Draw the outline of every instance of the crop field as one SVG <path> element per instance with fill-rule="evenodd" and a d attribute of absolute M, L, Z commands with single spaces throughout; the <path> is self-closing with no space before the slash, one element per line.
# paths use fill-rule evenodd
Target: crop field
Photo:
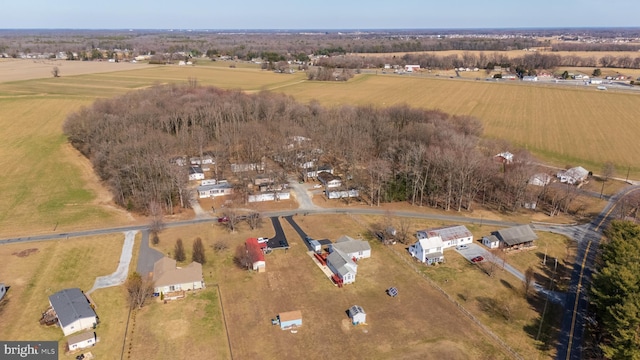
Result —
<path fill-rule="evenodd" d="M 59 341 L 61 351 L 65 345 L 64 336 L 61 329 L 55 326 L 49 327 L 41 326 L 38 322 L 41 314 L 49 305 L 48 296 L 64 288 L 77 287 L 86 292 L 92 287 L 96 277 L 113 273 L 118 265 L 124 238 L 123 234 L 108 235 L 53 241 L 6 245 L 0 246 L 0 273 L 5 284 L 10 287 L 5 298 L 0 304 L 0 338 L 15 340 L 52 340 Z M 91 295 L 97 306 L 96 311 L 102 322 L 96 330 L 101 342 L 91 352 L 103 359 L 118 359 L 123 339 L 128 312 L 125 287 L 113 287 L 94 291 Z M 73 358 L 61 355 L 61 359 Z"/>

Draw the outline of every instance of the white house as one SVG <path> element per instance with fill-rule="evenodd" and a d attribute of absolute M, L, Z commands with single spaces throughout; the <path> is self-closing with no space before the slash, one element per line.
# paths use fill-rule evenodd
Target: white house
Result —
<path fill-rule="evenodd" d="M 593 78 L 589 80 L 590 84 L 598 84 L 598 85 L 603 83 L 603 80 L 598 78 Z"/>
<path fill-rule="evenodd" d="M 439 263 L 444 261 L 443 250 L 443 244 L 442 240 L 438 235 L 433 237 L 425 238 L 419 240 L 414 244 L 409 247 L 409 253 L 414 257 L 423 262 L 428 264 L 432 264 Z"/>
<path fill-rule="evenodd" d="M 196 166 L 191 166 L 189 169 L 189 180 L 192 181 L 198 180 L 202 180 L 205 178 L 203 170 L 200 167 Z"/>
<path fill-rule="evenodd" d="M 98 322 L 98 318 L 95 312 L 84 293 L 78 288 L 65 289 L 55 293 L 49 297 L 50 304 L 56 314 L 60 326 L 65 336 L 84 330 L 94 328 Z"/>
<path fill-rule="evenodd" d="M 523 76 L 522 81 L 536 82 L 538 81 L 538 77 L 536 76 Z"/>
<path fill-rule="evenodd" d="M 482 238 L 482 244 L 491 249 L 494 249 L 499 247 L 500 246 L 500 242 L 498 238 L 494 235 L 490 235 Z"/>
<path fill-rule="evenodd" d="M 535 174 L 529 179 L 528 184 L 536 186 L 544 186 L 550 183 L 552 179 L 550 175 L 543 173 L 537 173 L 539 174 Z"/>
<path fill-rule="evenodd" d="M 153 276 L 154 286 L 154 293 L 166 293 L 178 291 L 203 289 L 205 286 L 202 271 L 202 267 L 201 263 L 193 262 L 184 268 L 176 267 L 176 260 L 167 257 L 163 257 L 154 264 Z"/>
<path fill-rule="evenodd" d="M 74 335 L 67 338 L 67 346 L 69 351 L 73 351 L 82 349 L 90 347 L 95 345 L 97 341 L 96 332 L 86 332 L 80 334 Z"/>
<path fill-rule="evenodd" d="M 330 174 L 333 174 L 333 168 L 329 165 L 322 165 L 315 168 L 307 168 L 305 169 L 307 177 L 311 178 L 315 178 L 319 175 L 318 174 L 322 172 L 326 172 Z"/>
<path fill-rule="evenodd" d="M 426 230 L 421 230 L 417 231 L 416 236 L 419 240 L 434 237 L 439 237 L 441 240 L 443 249 L 460 245 L 469 244 L 473 243 L 473 235 L 464 225 L 458 225 L 456 226 L 437 228 Z"/>
<path fill-rule="evenodd" d="M 368 242 L 363 240 L 357 240 L 345 235 L 338 239 L 335 243 L 330 246 L 330 253 L 334 249 L 340 250 L 344 253 L 350 258 L 358 260 L 371 257 L 371 248 Z"/>
<path fill-rule="evenodd" d="M 348 255 L 343 252 L 339 250 L 334 248 L 327 258 L 327 265 L 331 270 L 335 274 L 342 280 L 343 284 L 349 284 L 355 282 L 357 271 L 357 264 Z"/>
<path fill-rule="evenodd" d="M 357 305 L 353 305 L 348 309 L 348 313 L 349 317 L 350 318 L 353 325 L 364 324 L 366 323 L 366 314 L 362 307 Z"/>
<path fill-rule="evenodd" d="M 494 159 L 498 162 L 506 164 L 510 164 L 513 163 L 514 158 L 514 154 L 511 153 L 507 151 L 498 154 L 494 156 Z"/>
<path fill-rule="evenodd" d="M 225 183 L 220 183 L 218 184 L 204 185 L 198 186 L 197 190 L 198 192 L 199 198 L 205 198 L 221 196 L 229 195 L 233 193 L 233 188 L 231 184 Z"/>
<path fill-rule="evenodd" d="M 580 183 L 587 179 L 588 175 L 589 175 L 589 171 L 579 166 L 577 167 L 571 168 L 565 171 L 561 171 L 557 173 L 557 176 L 563 184 L 564 183 L 572 184 Z"/>
<path fill-rule="evenodd" d="M 324 171 L 317 173 L 317 178 L 322 184 L 328 188 L 340 187 L 342 185 L 341 178 L 330 173 Z"/>

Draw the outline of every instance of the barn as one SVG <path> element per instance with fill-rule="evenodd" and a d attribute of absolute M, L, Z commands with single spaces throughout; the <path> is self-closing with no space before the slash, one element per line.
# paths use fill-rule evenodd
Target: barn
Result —
<path fill-rule="evenodd" d="M 353 325 L 364 324 L 366 323 L 366 314 L 362 307 L 357 305 L 353 305 L 348 309 L 348 313 L 349 317 L 351 320 Z"/>
<path fill-rule="evenodd" d="M 534 240 L 538 237 L 529 225 L 518 226 L 496 231 L 491 233 L 503 243 L 502 248 L 509 250 L 520 249 L 533 247 Z"/>
<path fill-rule="evenodd" d="M 282 330 L 286 330 L 302 326 L 302 318 L 301 311 L 297 310 L 295 311 L 283 312 L 278 315 L 279 323 L 280 321 L 280 326 Z"/>

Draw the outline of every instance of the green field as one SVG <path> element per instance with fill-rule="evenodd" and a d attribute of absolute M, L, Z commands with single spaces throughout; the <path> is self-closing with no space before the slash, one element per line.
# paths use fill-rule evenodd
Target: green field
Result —
<path fill-rule="evenodd" d="M 604 162 L 611 161 L 618 167 L 618 176 L 624 177 L 629 166 L 632 178 L 640 176 L 640 147 L 636 146 L 636 135 L 640 133 L 640 124 L 636 119 L 634 111 L 640 103 L 640 95 L 617 92 L 598 92 L 592 88 L 580 89 L 489 82 L 395 76 L 360 75 L 346 83 L 306 82 L 304 73 L 280 74 L 246 67 L 230 68 L 222 63 L 209 66 L 162 66 L 115 72 L 0 83 L 0 162 L 3 171 L 0 177 L 0 189 L 5 199 L 0 205 L 0 237 L 127 224 L 133 221 L 129 215 L 111 206 L 109 195 L 92 172 L 88 162 L 67 145 L 61 128 L 67 114 L 91 103 L 96 99 L 120 95 L 133 90 L 164 83 L 185 83 L 190 79 L 197 79 L 200 84 L 249 91 L 273 90 L 289 94 L 302 101 L 316 99 L 328 106 L 343 104 L 372 104 L 382 106 L 404 103 L 417 107 L 434 108 L 456 114 L 469 114 L 483 120 L 486 137 L 504 139 L 525 147 L 543 160 L 560 166 L 579 165 L 598 173 Z"/>

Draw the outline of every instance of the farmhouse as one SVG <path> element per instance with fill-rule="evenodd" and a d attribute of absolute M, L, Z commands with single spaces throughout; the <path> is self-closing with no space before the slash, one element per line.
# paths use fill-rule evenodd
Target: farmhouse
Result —
<path fill-rule="evenodd" d="M 153 274 L 154 290 L 155 294 L 164 293 L 166 297 L 168 293 L 191 290 L 201 289 L 205 287 L 202 271 L 202 264 L 194 262 L 183 268 L 177 267 L 175 260 L 167 257 L 163 257 L 154 264 Z"/>
<path fill-rule="evenodd" d="M 295 311 L 283 312 L 278 315 L 279 323 L 280 321 L 280 326 L 282 330 L 286 330 L 302 326 L 302 318 L 301 311 L 297 310 Z"/>
<path fill-rule="evenodd" d="M 499 248 L 500 244 L 500 240 L 494 235 L 490 235 L 488 236 L 484 236 L 482 239 L 482 244 L 487 247 L 491 249 L 494 249 Z"/>
<path fill-rule="evenodd" d="M 348 309 L 348 313 L 349 317 L 351 320 L 353 325 L 364 324 L 366 323 L 366 314 L 362 307 L 357 305 L 353 305 Z"/>
<path fill-rule="evenodd" d="M 199 198 L 207 198 L 221 196 L 229 195 L 233 193 L 233 188 L 231 184 L 225 183 L 216 184 L 204 185 L 198 186 L 197 190 L 198 192 Z"/>
<path fill-rule="evenodd" d="M 567 183 L 572 185 L 578 183 L 580 183 L 586 180 L 589 174 L 589 171 L 579 166 L 577 167 L 571 168 L 565 171 L 561 171 L 557 173 L 557 177 L 559 178 L 562 183 Z"/>
<path fill-rule="evenodd" d="M 192 181 L 198 180 L 202 180 L 205 178 L 203 170 L 198 166 L 191 166 L 189 169 L 189 180 Z"/>
<path fill-rule="evenodd" d="M 67 347 L 69 351 L 73 351 L 82 349 L 90 347 L 95 345 L 97 341 L 96 332 L 86 332 L 80 334 L 74 335 L 67 338 Z"/>
<path fill-rule="evenodd" d="M 357 265 L 352 258 L 345 253 L 338 249 L 332 248 L 332 252 L 327 256 L 327 265 L 334 274 L 337 275 L 340 280 L 341 284 L 349 284 L 355 282 L 357 271 Z"/>
<path fill-rule="evenodd" d="M 496 231 L 492 233 L 495 237 L 501 241 L 503 248 L 509 250 L 527 248 L 533 246 L 533 242 L 537 239 L 537 236 L 529 225 L 523 225 L 509 228 Z"/>
<path fill-rule="evenodd" d="M 253 270 L 259 272 L 266 272 L 266 264 L 264 254 L 264 250 L 267 246 L 267 243 L 259 243 L 257 238 L 250 238 L 245 241 L 245 245 L 248 257 L 248 260 L 251 265 Z"/>
<path fill-rule="evenodd" d="M 49 296 L 49 302 L 55 313 L 59 324 L 65 336 L 84 330 L 94 328 L 98 323 L 98 318 L 93 308 L 84 293 L 78 288 L 71 288 L 62 290 Z"/>
<path fill-rule="evenodd" d="M 420 261 L 429 264 L 434 264 L 444 262 L 443 249 L 443 244 L 442 239 L 438 236 L 431 237 L 425 238 L 420 239 L 414 244 L 409 247 L 409 253 Z"/>
<path fill-rule="evenodd" d="M 320 182 L 326 187 L 329 188 L 340 187 L 342 184 L 341 178 L 330 173 L 323 171 L 318 173 L 317 177 Z"/>
<path fill-rule="evenodd" d="M 463 225 L 456 226 L 437 228 L 426 230 L 421 230 L 417 231 L 416 236 L 419 240 L 434 237 L 439 237 L 443 243 L 442 248 L 447 248 L 465 244 L 469 244 L 473 242 L 473 234 Z"/>
<path fill-rule="evenodd" d="M 335 244 L 332 244 L 330 248 L 330 252 L 336 249 L 341 251 L 346 254 L 350 258 L 358 260 L 363 258 L 367 258 L 371 257 L 371 247 L 367 241 L 359 240 L 354 239 L 348 236 L 344 235 L 337 240 Z"/>
<path fill-rule="evenodd" d="M 548 185 L 551 181 L 551 176 L 547 174 L 543 173 L 537 173 L 530 177 L 528 184 L 536 186 L 543 186 Z"/>

